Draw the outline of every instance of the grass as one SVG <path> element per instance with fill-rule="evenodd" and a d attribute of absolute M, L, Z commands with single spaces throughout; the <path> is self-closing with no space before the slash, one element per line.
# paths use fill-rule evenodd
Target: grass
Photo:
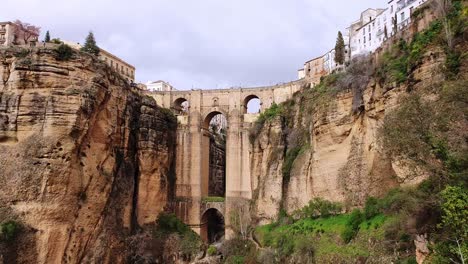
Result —
<path fill-rule="evenodd" d="M 225 202 L 225 197 L 203 197 L 202 200 L 202 202 Z"/>
<path fill-rule="evenodd" d="M 285 225 L 280 225 L 276 223 L 257 227 L 255 231 L 256 236 L 263 247 L 280 248 L 287 246 L 294 248 L 295 243 L 302 238 L 305 237 L 312 239 L 314 247 L 316 260 L 320 260 L 326 262 L 331 259 L 338 258 L 342 260 L 354 260 L 358 257 L 367 257 L 372 254 L 374 254 L 368 243 L 369 238 L 373 238 L 376 240 L 383 240 L 386 223 L 392 219 L 384 214 L 379 214 L 361 223 L 356 238 L 349 243 L 344 243 L 339 235 L 346 229 L 347 224 L 350 220 L 352 214 L 342 214 L 324 218 L 312 219 L 308 218 L 299 220 L 291 224 Z"/>

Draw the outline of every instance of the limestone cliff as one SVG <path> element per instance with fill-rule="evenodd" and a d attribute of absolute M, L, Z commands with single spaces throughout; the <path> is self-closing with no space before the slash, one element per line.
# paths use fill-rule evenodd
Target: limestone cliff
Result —
<path fill-rule="evenodd" d="M 362 205 L 368 196 L 378 196 L 397 186 L 420 182 L 424 177 L 424 173 L 415 174 L 406 167 L 389 159 L 382 148 L 379 138 L 379 127 L 386 113 L 398 105 L 399 97 L 411 89 L 415 90 L 430 86 L 433 81 L 441 79 L 440 68 L 446 57 L 441 49 L 432 49 L 425 53 L 420 64 L 411 74 L 411 81 L 405 84 L 382 83 L 375 74 L 369 74 L 362 88 L 356 89 L 351 83 L 360 81 L 351 79 L 346 85 L 333 82 L 316 87 L 306 87 L 290 101 L 280 106 L 284 112 L 276 117 L 266 119 L 263 124 L 255 124 L 252 129 L 251 169 L 253 194 L 253 214 L 261 224 L 275 220 L 282 208 L 290 213 L 305 206 L 312 199 L 318 197 L 328 200 L 342 202 L 347 208 Z M 375 65 L 379 55 L 374 58 L 369 58 L 368 65 Z M 354 78 L 360 74 L 350 73 L 350 77 Z M 328 80 L 335 78 L 331 76 Z"/>
<path fill-rule="evenodd" d="M 94 57 L 74 51 L 71 58 L 63 61 L 58 51 L 52 48 L 36 48 L 29 50 L 18 48 L 0 49 L 0 148 L 1 220 L 12 218 L 23 224 L 23 231 L 17 242 L 9 246 L 2 256 L 4 263 L 120 263 L 125 261 L 127 245 L 126 237 L 139 227 L 154 221 L 171 194 L 173 179 L 172 169 L 175 146 L 175 120 L 172 115 L 157 106 L 154 100 L 141 94 L 129 86 L 120 75 Z"/>

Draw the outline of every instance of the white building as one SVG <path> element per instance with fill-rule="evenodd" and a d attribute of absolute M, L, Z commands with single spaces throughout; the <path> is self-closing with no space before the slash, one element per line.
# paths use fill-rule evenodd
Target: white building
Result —
<path fill-rule="evenodd" d="M 390 0 L 388 4 L 389 15 L 397 21 L 398 30 L 403 30 L 407 26 L 408 26 L 411 21 L 411 16 L 415 9 L 426 2 L 428 0 Z M 391 30 L 393 35 L 393 25 Z"/>
<path fill-rule="evenodd" d="M 168 83 L 161 80 L 157 80 L 159 81 L 150 81 L 146 83 L 147 90 L 152 91 L 171 91 L 175 89 Z"/>
<path fill-rule="evenodd" d="M 366 54 L 372 52 L 379 47 L 383 40 L 378 38 L 377 35 L 383 33 L 385 27 L 381 23 L 377 23 L 377 17 L 385 16 L 385 9 L 374 9 L 370 8 L 361 13 L 360 19 L 351 24 L 351 25 L 348 29 L 349 39 L 349 43 L 352 57 L 363 54 Z"/>
<path fill-rule="evenodd" d="M 411 22 L 411 13 L 418 7 L 428 1 L 426 0 L 390 0 L 386 9 L 368 9 L 361 13 L 360 19 L 352 24 L 348 29 L 350 38 L 351 56 L 353 57 L 359 55 L 370 53 L 379 48 L 384 41 L 395 34 L 394 21 L 396 21 L 398 31 L 404 30 Z"/>
<path fill-rule="evenodd" d="M 299 69 L 298 72 L 298 79 L 302 79 L 305 78 L 305 72 L 303 68 L 301 69 Z"/>

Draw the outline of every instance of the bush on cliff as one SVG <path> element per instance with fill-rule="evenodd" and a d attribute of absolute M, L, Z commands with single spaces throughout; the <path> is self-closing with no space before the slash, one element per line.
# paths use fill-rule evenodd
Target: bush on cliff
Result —
<path fill-rule="evenodd" d="M 72 48 L 71 47 L 67 45 L 62 43 L 56 49 L 56 59 L 59 61 L 66 61 L 70 60 L 73 56 L 74 52 Z"/>
<path fill-rule="evenodd" d="M 20 230 L 20 224 L 17 222 L 12 220 L 4 222 L 0 226 L 0 236 L 3 241 L 8 241 L 6 242 L 12 241 L 15 239 L 18 234 Z"/>
<path fill-rule="evenodd" d="M 164 244 L 169 241 L 173 244 L 170 245 L 175 252 L 179 252 L 184 260 L 192 260 L 197 253 L 200 252 L 203 244 L 200 237 L 186 225 L 173 214 L 162 212 L 158 217 L 156 223 L 156 227 L 153 231 L 153 237 L 158 241 Z"/>

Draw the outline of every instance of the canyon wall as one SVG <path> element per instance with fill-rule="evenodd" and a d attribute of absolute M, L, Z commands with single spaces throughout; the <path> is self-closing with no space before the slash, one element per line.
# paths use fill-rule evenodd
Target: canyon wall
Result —
<path fill-rule="evenodd" d="M 426 177 L 423 172 L 416 173 L 408 168 L 386 156 L 379 138 L 379 127 L 387 113 L 397 106 L 401 96 L 411 89 L 422 89 L 443 78 L 440 70 L 446 58 L 443 50 L 432 48 L 425 53 L 421 64 L 411 72 L 411 81 L 407 84 L 381 83 L 375 75 L 370 76 L 363 89 L 344 88 L 336 83 L 315 87 L 305 87 L 290 101 L 280 106 L 283 112 L 274 118 L 268 119 L 259 127 L 258 122 L 251 128 L 251 167 L 253 198 L 252 208 L 254 216 L 261 225 L 275 220 L 282 209 L 290 214 L 306 205 L 312 198 L 321 198 L 342 203 L 347 209 L 363 205 L 367 197 L 384 195 L 388 190 L 399 186 L 416 184 Z M 376 54 L 373 58 L 369 58 L 368 67 L 375 64 Z M 327 95 L 328 90 L 338 90 L 338 92 Z M 375 72 L 379 69 L 369 69 Z"/>
<path fill-rule="evenodd" d="M 55 48 L 11 49 L 0 49 L 0 171 L 0 221 L 12 219 L 22 224 L 22 232 L 16 242 L 0 250 L 4 263 L 121 263 L 126 261 L 127 237 L 141 226 L 154 222 L 172 194 L 175 179 L 173 174 L 176 121 L 172 114 L 158 107 L 153 99 L 143 95 L 128 85 L 120 75 L 94 57 L 74 51 L 72 57 L 64 59 Z"/>

